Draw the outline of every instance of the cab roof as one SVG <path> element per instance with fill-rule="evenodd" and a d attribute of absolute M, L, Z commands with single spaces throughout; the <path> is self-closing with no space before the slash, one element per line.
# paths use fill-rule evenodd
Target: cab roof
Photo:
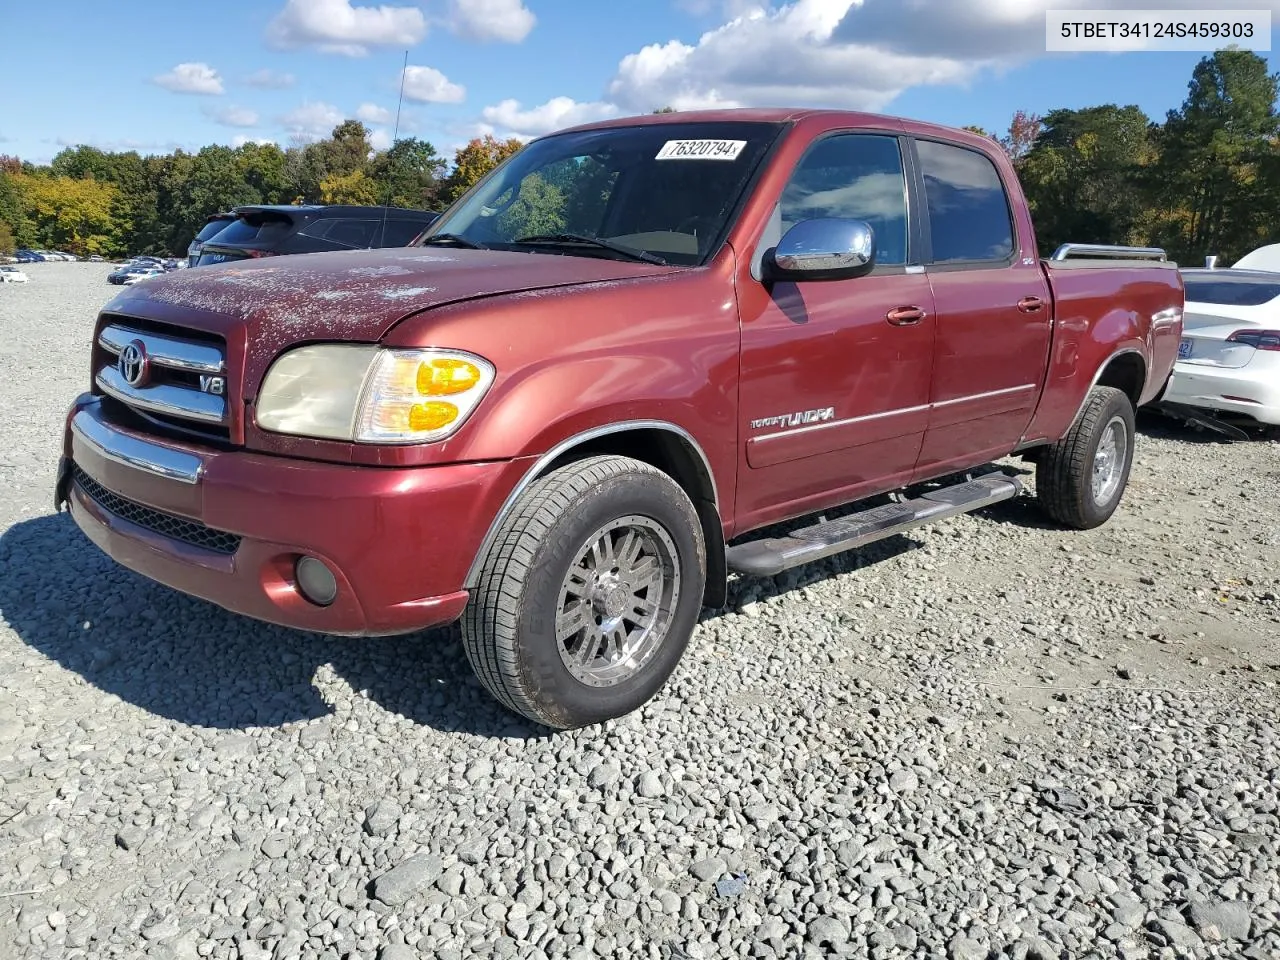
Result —
<path fill-rule="evenodd" d="M 932 134 L 948 139 L 976 143 L 987 141 L 993 143 L 990 139 L 962 129 L 892 115 L 823 108 L 745 107 L 682 111 L 617 117 L 573 126 L 554 132 L 561 133 L 618 127 L 682 123 L 746 122 L 783 124 L 812 120 L 835 126 L 901 126 L 911 134 Z"/>

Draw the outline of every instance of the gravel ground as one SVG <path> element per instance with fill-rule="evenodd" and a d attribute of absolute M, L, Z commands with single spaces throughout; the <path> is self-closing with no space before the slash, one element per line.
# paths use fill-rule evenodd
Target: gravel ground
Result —
<path fill-rule="evenodd" d="M 145 581 L 108 561 L 50 503 L 63 409 L 85 383 L 91 319 L 113 291 L 100 264 L 32 264 L 28 286 L 0 288 L 0 414 L 6 423 L 0 475 L 0 957 L 242 958 L 709 957 L 1278 957 L 1280 949 L 1280 728 L 1276 716 L 1280 651 L 1280 444 L 1230 444 L 1147 418 L 1126 503 L 1110 525 L 1085 534 L 1046 528 L 1027 497 L 772 580 L 736 584 L 730 612 L 705 618 L 669 688 L 641 713 L 599 728 L 548 736 L 500 710 L 473 680 L 454 631 L 393 639 L 346 640 L 287 631 L 245 620 Z"/>

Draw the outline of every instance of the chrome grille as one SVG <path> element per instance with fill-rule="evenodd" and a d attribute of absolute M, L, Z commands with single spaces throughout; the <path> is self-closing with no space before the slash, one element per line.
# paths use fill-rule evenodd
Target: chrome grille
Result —
<path fill-rule="evenodd" d="M 106 361 L 95 372 L 95 383 L 102 392 L 139 413 L 218 440 L 227 440 L 230 434 L 227 367 L 224 347 L 220 343 L 184 336 L 180 331 L 162 332 L 129 324 L 126 317 L 112 323 L 100 330 L 98 341 Z"/>
<path fill-rule="evenodd" d="M 216 530 L 196 521 L 159 511 L 115 494 L 104 487 L 77 466 L 73 466 L 73 478 L 78 487 L 103 509 L 127 521 L 166 537 L 224 555 L 233 555 L 241 543 L 241 537 L 232 533 Z"/>

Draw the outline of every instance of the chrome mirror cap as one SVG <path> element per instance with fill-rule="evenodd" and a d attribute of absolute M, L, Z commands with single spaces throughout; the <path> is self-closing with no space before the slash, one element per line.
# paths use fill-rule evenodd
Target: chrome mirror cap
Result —
<path fill-rule="evenodd" d="M 769 267 L 767 279 L 808 280 L 830 280 L 847 279 L 863 275 L 875 266 L 875 241 L 873 228 L 866 221 L 838 218 L 801 220 L 788 229 L 767 259 Z"/>

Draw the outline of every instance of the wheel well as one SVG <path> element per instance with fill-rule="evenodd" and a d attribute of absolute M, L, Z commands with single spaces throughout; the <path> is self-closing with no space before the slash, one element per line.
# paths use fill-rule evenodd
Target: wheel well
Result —
<path fill-rule="evenodd" d="M 694 447 L 678 434 L 663 429 L 639 428 L 596 437 L 566 451 L 544 467 L 546 472 L 585 457 L 604 454 L 626 456 L 644 462 L 661 470 L 677 482 L 690 498 L 700 518 L 707 553 L 707 574 L 703 605 L 718 609 L 727 602 L 727 571 L 723 531 L 716 503 L 714 482 L 701 456 Z"/>
<path fill-rule="evenodd" d="M 1139 404 L 1146 381 L 1146 363 L 1138 353 L 1127 353 L 1113 358 L 1104 369 L 1097 385 L 1119 389 L 1128 396 L 1135 409 Z"/>

